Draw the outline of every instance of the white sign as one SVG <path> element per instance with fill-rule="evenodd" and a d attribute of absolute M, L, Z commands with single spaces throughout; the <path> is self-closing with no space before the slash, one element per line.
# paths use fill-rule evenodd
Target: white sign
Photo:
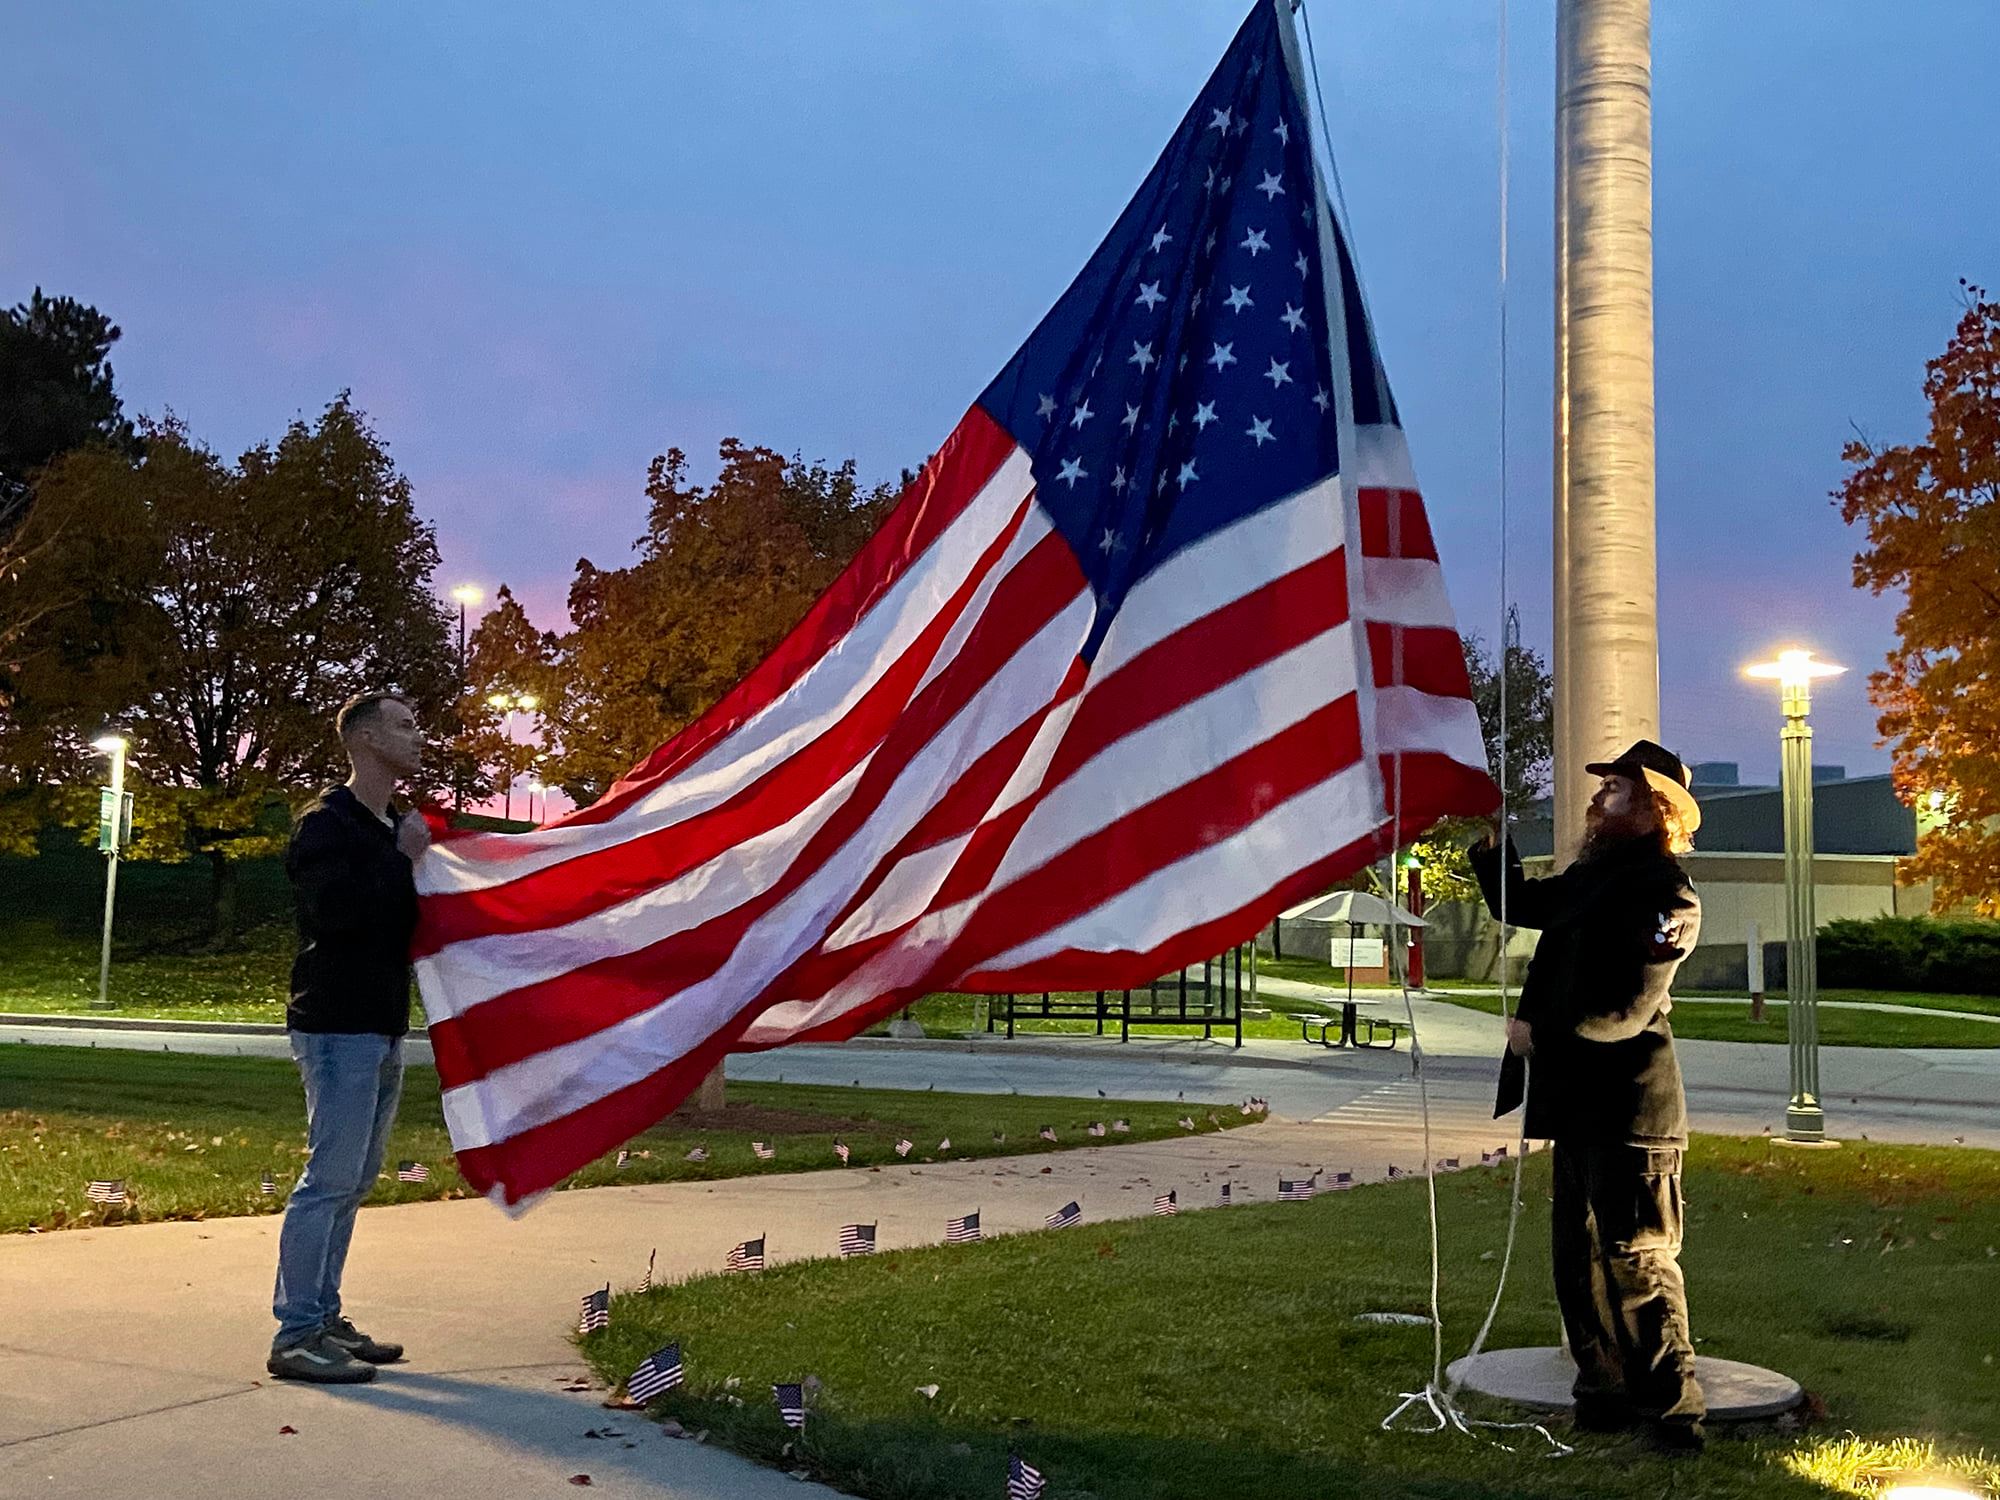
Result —
<path fill-rule="evenodd" d="M 1385 962 L 1383 938 L 1352 937 L 1336 933 L 1331 936 L 1329 962 L 1333 967 L 1382 968 Z"/>

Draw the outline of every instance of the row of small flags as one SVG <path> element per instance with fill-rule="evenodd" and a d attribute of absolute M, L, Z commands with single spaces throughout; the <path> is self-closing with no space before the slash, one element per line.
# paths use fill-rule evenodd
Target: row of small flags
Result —
<path fill-rule="evenodd" d="M 644 1358 L 625 1380 L 626 1400 L 641 1407 L 685 1383 L 685 1366 L 679 1342 L 664 1345 Z M 804 1434 L 808 1414 L 805 1381 L 774 1383 L 771 1388 L 778 1417 L 788 1429 Z M 1042 1500 L 1046 1481 L 1042 1472 L 1015 1453 L 1008 1458 L 1006 1489 L 1008 1500 Z"/>

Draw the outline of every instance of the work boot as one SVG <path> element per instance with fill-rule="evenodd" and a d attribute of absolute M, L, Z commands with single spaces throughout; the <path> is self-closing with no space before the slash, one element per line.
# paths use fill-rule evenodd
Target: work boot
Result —
<path fill-rule="evenodd" d="M 322 1331 L 323 1341 L 344 1351 L 352 1358 L 373 1365 L 393 1363 L 402 1360 L 405 1348 L 400 1344 L 376 1341 L 356 1328 L 350 1319 L 340 1317 L 326 1324 Z"/>
<path fill-rule="evenodd" d="M 1637 1425 L 1638 1416 L 1626 1400 L 1614 1396 L 1587 1396 L 1576 1399 L 1573 1411 L 1573 1427 L 1578 1432 L 1598 1434 L 1622 1433 Z"/>
<path fill-rule="evenodd" d="M 1644 1445 L 1652 1452 L 1667 1457 L 1693 1457 L 1701 1455 L 1705 1449 L 1705 1433 L 1700 1422 L 1680 1421 L 1654 1421 L 1648 1423 L 1644 1435 Z"/>
<path fill-rule="evenodd" d="M 267 1371 L 277 1378 L 324 1384 L 355 1384 L 373 1380 L 377 1373 L 373 1365 L 355 1359 L 347 1351 L 319 1334 L 314 1334 L 301 1343 L 273 1350 L 267 1360 Z"/>

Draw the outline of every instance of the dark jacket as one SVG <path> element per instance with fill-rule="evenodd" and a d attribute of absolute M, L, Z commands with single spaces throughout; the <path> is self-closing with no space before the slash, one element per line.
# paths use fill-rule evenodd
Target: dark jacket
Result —
<path fill-rule="evenodd" d="M 1510 842 L 1504 856 L 1508 922 L 1541 933 L 1521 991 L 1517 1015 L 1532 1027 L 1533 1055 L 1529 1072 L 1526 1135 L 1536 1138 L 1658 1146 L 1685 1145 L 1687 1130 L 1684 1090 L 1668 1019 L 1674 975 L 1698 939 L 1700 902 L 1680 863 L 1643 839 L 1573 865 L 1551 878 L 1527 880 Z M 1503 858 L 1499 850 L 1476 846 L 1471 861 L 1490 910 L 1499 916 Z M 1509 1072 L 1518 1091 L 1520 1062 L 1510 1054 L 1503 1064 L 1501 1113 L 1508 1111 Z"/>
<path fill-rule="evenodd" d="M 299 945 L 292 971 L 288 1027 L 301 1032 L 401 1035 L 408 1030 L 411 980 L 410 947 L 418 916 L 411 862 L 396 848 L 395 833 L 342 785 L 329 789 L 307 808 L 293 829 L 285 864 L 294 892 Z"/>

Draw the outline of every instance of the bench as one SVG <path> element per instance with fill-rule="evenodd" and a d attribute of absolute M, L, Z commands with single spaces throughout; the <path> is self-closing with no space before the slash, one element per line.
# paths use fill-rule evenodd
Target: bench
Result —
<path fill-rule="evenodd" d="M 1348 1047 L 1394 1049 L 1398 1036 L 1411 1031 L 1408 1022 L 1359 1013 L 1362 1006 L 1370 1002 L 1342 1001 L 1340 1013 L 1336 1016 L 1297 1015 L 1302 1031 L 1302 1040 L 1320 1045 L 1331 1050 Z M 1329 1035 L 1338 1028 L 1338 1040 L 1329 1040 Z M 1366 1029 L 1365 1037 L 1358 1031 L 1364 1025 Z"/>

